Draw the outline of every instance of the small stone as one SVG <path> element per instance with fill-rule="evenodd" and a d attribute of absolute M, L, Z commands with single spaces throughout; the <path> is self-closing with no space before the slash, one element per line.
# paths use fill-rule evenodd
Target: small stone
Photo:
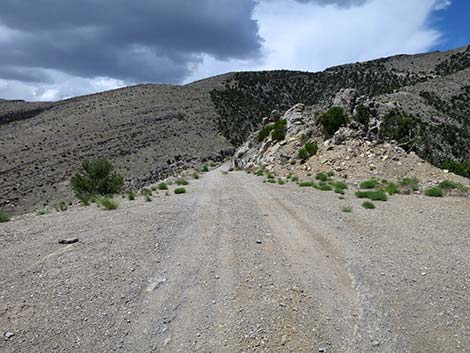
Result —
<path fill-rule="evenodd" d="M 262 244 L 262 241 L 260 240 L 256 240 L 257 245 L 258 244 Z"/>
<path fill-rule="evenodd" d="M 59 244 L 73 244 L 79 242 L 79 239 L 77 238 L 72 238 L 68 239 L 63 239 L 59 240 Z"/>
<path fill-rule="evenodd" d="M 422 272 L 421 275 L 422 276 L 426 276 L 426 272 Z"/>
<path fill-rule="evenodd" d="M 319 352 L 326 352 L 326 348 L 324 347 L 320 347 L 319 350 Z"/>
<path fill-rule="evenodd" d="M 379 346 L 380 346 L 380 342 L 378 340 L 374 340 L 372 343 L 372 345 L 376 347 Z"/>
<path fill-rule="evenodd" d="M 281 345 L 285 345 L 287 342 L 287 336 L 285 335 L 283 335 L 281 339 Z"/>
<path fill-rule="evenodd" d="M 215 275 L 215 279 L 219 279 L 220 278 L 219 275 Z"/>
<path fill-rule="evenodd" d="M 6 331 L 4 334 L 4 336 L 6 339 L 10 339 L 12 337 L 16 335 L 14 333 L 10 331 Z"/>

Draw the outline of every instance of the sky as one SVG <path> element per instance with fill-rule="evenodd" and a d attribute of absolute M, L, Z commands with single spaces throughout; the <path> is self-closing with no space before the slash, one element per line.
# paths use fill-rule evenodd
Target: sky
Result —
<path fill-rule="evenodd" d="M 318 71 L 334 65 L 367 60 L 403 53 L 411 54 L 436 50 L 445 50 L 470 44 L 470 1 L 464 0 L 212 0 L 2 0 L 0 15 L 0 98 L 52 101 L 140 83 L 160 83 L 183 84 L 214 75 L 232 71 L 287 69 L 310 71 Z"/>

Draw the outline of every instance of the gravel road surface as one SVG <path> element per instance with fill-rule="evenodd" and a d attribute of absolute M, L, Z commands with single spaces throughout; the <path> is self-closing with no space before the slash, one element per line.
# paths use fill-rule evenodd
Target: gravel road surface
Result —
<path fill-rule="evenodd" d="M 393 197 L 387 203 L 376 203 L 376 210 L 364 210 L 350 191 L 342 201 L 336 194 L 290 184 L 283 186 L 263 183 L 261 178 L 241 172 L 222 173 L 219 168 L 190 183 L 187 194 L 165 196 L 162 192 L 150 202 L 120 200 L 120 208 L 114 211 L 104 211 L 93 206 L 72 208 L 65 212 L 42 216 L 25 215 L 0 227 L 0 352 L 375 352 L 470 352 L 470 202 L 468 198 L 433 199 L 418 195 Z M 76 244 L 59 244 L 60 239 L 80 238 Z M 352 206 L 352 213 L 341 212 L 341 206 Z"/>

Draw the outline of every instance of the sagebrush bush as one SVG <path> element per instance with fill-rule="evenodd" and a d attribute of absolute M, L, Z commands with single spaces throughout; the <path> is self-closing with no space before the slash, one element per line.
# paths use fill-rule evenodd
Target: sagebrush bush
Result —
<path fill-rule="evenodd" d="M 283 119 L 279 120 L 274 123 L 274 128 L 271 134 L 271 136 L 274 141 L 281 141 L 285 139 L 286 133 L 287 120 Z"/>
<path fill-rule="evenodd" d="M 112 198 L 110 197 L 104 196 L 102 196 L 97 198 L 97 203 L 105 209 L 108 210 L 114 210 L 118 208 L 118 202 Z"/>
<path fill-rule="evenodd" d="M 208 172 L 209 170 L 209 169 L 208 165 L 203 165 L 203 167 L 201 169 L 202 172 Z"/>
<path fill-rule="evenodd" d="M 356 115 L 354 116 L 354 120 L 355 120 L 363 125 L 367 127 L 369 123 L 370 117 L 369 111 L 368 110 L 364 105 L 360 104 L 356 109 Z"/>
<path fill-rule="evenodd" d="M 152 199 L 150 195 L 145 195 L 144 200 L 147 202 L 152 202 Z"/>
<path fill-rule="evenodd" d="M 278 179 L 277 183 L 280 185 L 285 185 L 286 183 L 284 180 L 280 179 Z"/>
<path fill-rule="evenodd" d="M 322 172 L 318 173 L 317 173 L 315 177 L 318 180 L 326 182 L 328 179 L 328 175 L 324 173 L 320 173 Z"/>
<path fill-rule="evenodd" d="M 470 178 L 470 161 L 459 162 L 453 161 L 446 161 L 441 165 L 442 169 L 446 169 L 456 174 L 463 176 L 467 178 Z"/>
<path fill-rule="evenodd" d="M 64 201 L 63 201 L 54 205 L 55 210 L 58 212 L 64 212 L 68 210 L 68 204 Z"/>
<path fill-rule="evenodd" d="M 129 191 L 127 195 L 129 200 L 132 201 L 134 201 L 136 196 L 134 192 L 133 191 Z"/>
<path fill-rule="evenodd" d="M 361 198 L 367 198 L 373 201 L 387 201 L 388 199 L 387 195 L 384 191 L 380 190 L 376 190 L 372 191 L 359 191 L 355 193 L 356 197 Z"/>
<path fill-rule="evenodd" d="M 344 190 L 348 189 L 348 185 L 344 182 L 340 181 L 335 181 L 330 183 L 335 189 L 339 189 Z"/>
<path fill-rule="evenodd" d="M 187 180 L 183 179 L 178 179 L 176 182 L 177 185 L 181 186 L 185 186 L 189 184 L 189 182 Z"/>
<path fill-rule="evenodd" d="M 374 189 L 380 186 L 381 184 L 378 180 L 372 179 L 373 180 L 369 180 L 361 182 L 359 186 L 360 186 L 361 189 Z"/>
<path fill-rule="evenodd" d="M 99 159 L 92 161 L 84 160 L 81 166 L 82 170 L 76 173 L 71 179 L 70 185 L 76 196 L 81 199 L 95 195 L 113 195 L 121 192 L 124 182 L 124 178 L 120 175 L 114 172 L 114 168 L 110 161 L 103 159 Z"/>
<path fill-rule="evenodd" d="M 385 185 L 384 190 L 384 191 L 388 193 L 390 195 L 392 195 L 400 193 L 400 189 L 398 185 L 392 182 L 389 182 Z"/>
<path fill-rule="evenodd" d="M 341 210 L 346 213 L 351 213 L 352 211 L 352 207 L 348 206 L 343 206 L 342 205 Z"/>
<path fill-rule="evenodd" d="M 299 159 L 303 161 L 304 162 L 309 158 L 314 155 L 317 154 L 318 150 L 318 145 L 315 143 L 313 143 L 309 142 L 311 143 L 306 143 L 304 147 L 299 150 L 298 155 Z"/>
<path fill-rule="evenodd" d="M 425 195 L 429 197 L 443 197 L 444 195 L 444 193 L 442 189 L 438 187 L 433 187 L 435 188 L 430 188 L 426 190 L 425 191 Z"/>
<path fill-rule="evenodd" d="M 333 187 L 329 184 L 323 181 L 321 181 L 321 182 L 317 184 L 315 183 L 314 182 L 312 186 L 316 189 L 322 191 L 332 191 L 333 189 Z"/>
<path fill-rule="evenodd" d="M 299 185 L 301 187 L 313 187 L 314 185 L 314 183 L 313 182 L 309 182 L 303 181 L 304 182 L 300 182 Z"/>
<path fill-rule="evenodd" d="M 10 221 L 10 216 L 5 212 L 1 210 L 0 211 L 0 223 L 4 223 Z"/>
<path fill-rule="evenodd" d="M 152 190 L 148 188 L 142 188 L 141 191 L 141 195 L 146 196 L 148 195 L 149 196 L 153 195 L 152 194 Z"/>
<path fill-rule="evenodd" d="M 331 109 L 321 115 L 318 120 L 327 134 L 331 136 L 342 126 L 346 125 L 350 121 L 349 117 L 345 114 L 343 109 L 340 107 L 332 107 Z"/>
<path fill-rule="evenodd" d="M 274 123 L 270 123 L 272 124 L 268 124 L 261 128 L 261 129 L 258 133 L 256 138 L 258 143 L 260 143 L 266 139 L 271 133 L 274 129 Z"/>
<path fill-rule="evenodd" d="M 363 203 L 362 202 L 362 207 L 366 209 L 375 209 L 375 205 L 372 203 L 368 201 L 367 201 Z"/>
<path fill-rule="evenodd" d="M 36 210 L 36 214 L 39 215 L 46 215 L 50 213 L 49 208 L 46 206 L 42 207 L 41 207 Z"/>
<path fill-rule="evenodd" d="M 260 170 L 256 171 L 255 175 L 258 176 L 264 176 L 264 171 L 262 169 L 258 169 Z"/>
<path fill-rule="evenodd" d="M 192 176 L 193 176 L 193 179 L 197 179 L 196 180 L 200 178 L 199 174 L 196 172 L 194 172 Z"/>
<path fill-rule="evenodd" d="M 159 191 L 160 190 L 168 190 L 168 185 L 164 182 L 160 182 L 162 183 L 159 183 L 157 187 Z"/>
<path fill-rule="evenodd" d="M 291 179 L 292 182 L 298 182 L 299 181 L 299 177 L 297 176 L 292 176 Z"/>
<path fill-rule="evenodd" d="M 186 193 L 186 189 L 182 187 L 178 188 L 177 187 L 174 191 L 175 194 L 182 194 Z"/>

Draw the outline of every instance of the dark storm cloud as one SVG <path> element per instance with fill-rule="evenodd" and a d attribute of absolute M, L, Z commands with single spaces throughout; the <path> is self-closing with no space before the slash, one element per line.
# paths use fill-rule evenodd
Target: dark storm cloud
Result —
<path fill-rule="evenodd" d="M 261 46 L 257 23 L 252 18 L 255 0 L 59 0 L 2 0 L 0 15 L 0 78 L 14 79 L 31 82 L 45 79 L 40 69 L 52 69 L 84 77 L 106 76 L 133 81 L 147 81 L 176 82 L 182 80 L 201 59 L 201 54 L 208 54 L 219 59 L 235 58 L 239 59 L 252 58 L 259 55 Z M 6 40 L 2 38 L 2 27 L 7 29 Z"/>

